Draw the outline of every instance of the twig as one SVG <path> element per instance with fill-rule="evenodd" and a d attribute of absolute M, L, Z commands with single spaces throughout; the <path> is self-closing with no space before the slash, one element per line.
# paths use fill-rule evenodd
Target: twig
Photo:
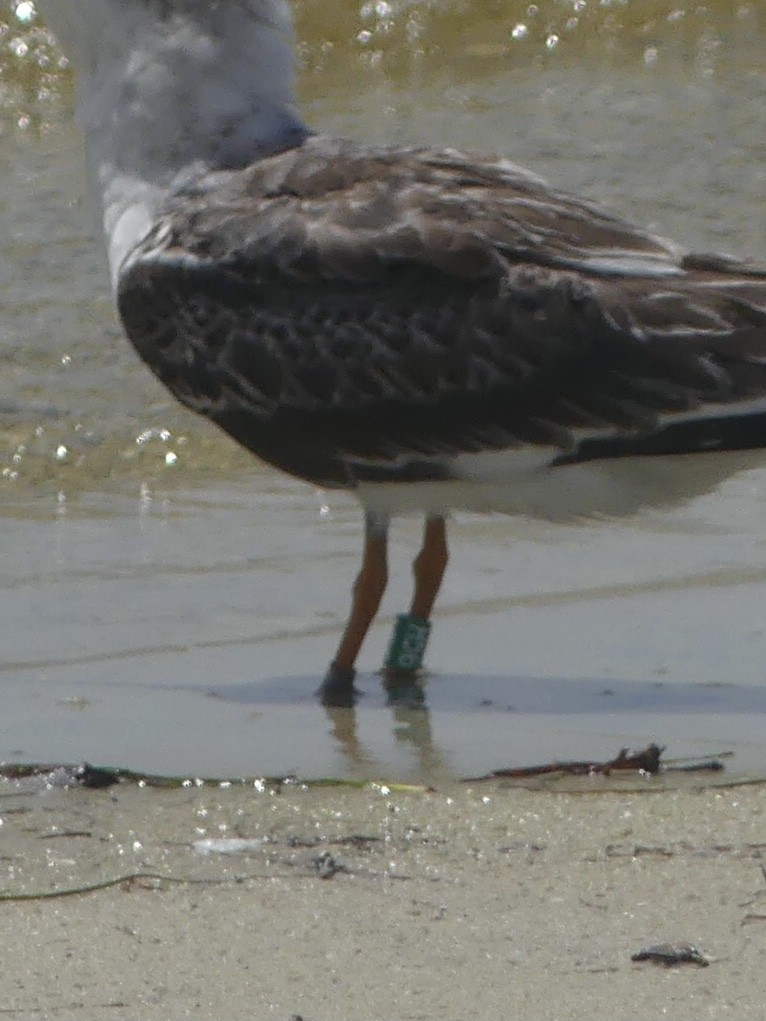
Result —
<path fill-rule="evenodd" d="M 656 774 L 660 771 L 660 758 L 665 748 L 652 744 L 640 752 L 632 753 L 622 748 L 615 758 L 606 762 L 582 761 L 572 761 L 556 762 L 526 767 L 512 767 L 495 770 L 486 775 L 462 781 L 469 782 L 499 778 L 526 778 L 556 773 L 562 773 L 568 775 L 587 775 L 600 774 L 607 775 L 614 771 L 629 771 Z"/>

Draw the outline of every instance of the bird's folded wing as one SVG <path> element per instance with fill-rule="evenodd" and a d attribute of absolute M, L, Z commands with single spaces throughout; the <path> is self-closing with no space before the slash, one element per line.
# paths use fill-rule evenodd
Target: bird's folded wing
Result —
<path fill-rule="evenodd" d="M 393 462 L 529 444 L 548 445 L 564 457 L 575 456 L 582 443 L 606 438 L 645 442 L 675 423 L 721 421 L 730 414 L 766 412 L 766 271 L 718 257 L 692 256 L 587 204 L 550 190 L 541 180 L 508 164 L 442 151 L 373 149 L 313 138 L 302 146 L 237 173 L 207 175 L 178 190 L 146 239 L 126 262 L 120 279 L 119 306 L 126 331 L 142 356 L 181 401 L 214 419 L 262 456 L 307 476 L 274 448 L 276 430 L 318 464 L 313 477 L 341 480 L 353 463 Z M 675 443 L 695 450 L 695 426 Z"/>

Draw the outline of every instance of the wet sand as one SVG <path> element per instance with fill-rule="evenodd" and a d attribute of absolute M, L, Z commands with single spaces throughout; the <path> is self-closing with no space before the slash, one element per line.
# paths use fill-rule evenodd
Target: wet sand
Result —
<path fill-rule="evenodd" d="M 440 784 L 436 789 L 200 786 L 159 791 L 127 785 L 109 790 L 22 790 L 6 782 L 1 800 L 4 890 L 29 895 L 126 878 L 101 890 L 48 899 L 9 900 L 0 905 L 0 938 L 4 947 L 0 1002 L 8 1018 L 195 1019 L 301 1017 L 308 1021 L 345 1018 L 676 1018 L 766 1017 L 763 932 L 766 925 L 766 886 L 760 857 L 766 838 L 762 783 L 738 786 L 597 777 L 564 787 L 559 782 L 522 787 L 504 783 Z M 711 963 L 672 967 L 631 961 L 631 955 L 649 944 L 689 940 Z M 237 853 L 219 853 L 234 839 L 245 841 Z"/>

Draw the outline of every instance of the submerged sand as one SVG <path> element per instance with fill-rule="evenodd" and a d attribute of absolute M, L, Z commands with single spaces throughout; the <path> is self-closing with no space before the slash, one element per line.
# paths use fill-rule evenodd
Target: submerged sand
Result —
<path fill-rule="evenodd" d="M 436 788 L 205 785 L 169 790 L 126 784 L 103 791 L 32 787 L 6 782 L 0 802 L 3 890 L 13 895 L 56 893 L 101 883 L 113 884 L 68 896 L 4 900 L 0 905 L 0 938 L 3 948 L 0 1005 L 7 1018 L 231 1019 L 447 1018 L 766 1018 L 766 886 L 760 855 L 766 844 L 765 786 L 596 777 L 578 782 L 443 784 Z M 643 946 L 666 941 L 691 941 L 711 963 L 667 968 L 630 959 Z"/>

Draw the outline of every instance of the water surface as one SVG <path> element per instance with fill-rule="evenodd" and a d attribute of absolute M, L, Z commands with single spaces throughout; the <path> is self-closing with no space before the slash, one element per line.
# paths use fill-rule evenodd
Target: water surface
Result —
<path fill-rule="evenodd" d="M 359 556 L 362 523 L 353 499 L 324 494 L 259 466 L 206 423 L 177 406 L 143 368 L 119 333 L 88 208 L 79 138 L 70 123 L 71 85 L 65 65 L 25 3 L 9 7 L 0 57 L 0 308 L 0 520 L 2 552 L 0 575 L 0 759 L 95 760 L 168 773 L 407 776 L 478 773 L 499 766 L 563 757 L 611 757 L 621 744 L 666 743 L 675 755 L 737 750 L 736 768 L 766 770 L 765 472 L 756 466 L 683 508 L 646 514 L 630 522 L 560 527 L 523 520 L 456 516 L 451 528 L 452 561 L 428 651 L 427 712 L 387 708 L 377 675 L 394 614 L 406 606 L 420 522 L 402 519 L 392 531 L 392 586 L 360 662 L 364 695 L 355 712 L 326 712 L 311 697 L 338 640 Z M 476 3 L 297 3 L 301 64 L 300 103 L 311 123 L 327 131 L 374 141 L 420 141 L 500 152 L 691 247 L 766 256 L 766 143 L 766 17 L 756 4 L 715 3 L 671 10 L 665 2 L 490 4 Z"/>

